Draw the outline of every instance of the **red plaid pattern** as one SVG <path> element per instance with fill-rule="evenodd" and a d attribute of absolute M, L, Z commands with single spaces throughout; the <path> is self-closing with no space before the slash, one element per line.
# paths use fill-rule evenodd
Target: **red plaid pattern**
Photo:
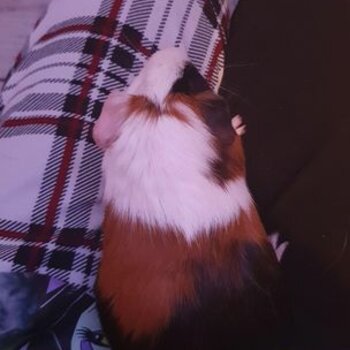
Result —
<path fill-rule="evenodd" d="M 3 108 L 1 116 L 2 124 L 0 131 L 0 162 L 2 169 L 0 179 L 0 271 L 33 271 L 54 276 L 69 283 L 91 287 L 94 281 L 99 260 L 101 235 L 99 229 L 102 219 L 100 187 L 101 178 L 100 167 L 102 154 L 93 143 L 91 132 L 94 122 L 99 115 L 104 101 L 112 89 L 124 90 L 138 73 L 149 56 L 160 48 L 182 45 L 186 48 L 191 59 L 214 89 L 218 88 L 223 70 L 226 27 L 236 0 L 190 0 L 184 1 L 166 0 L 98 0 L 84 1 L 54 0 L 43 18 L 31 36 L 27 46 L 5 86 L 2 96 Z"/>

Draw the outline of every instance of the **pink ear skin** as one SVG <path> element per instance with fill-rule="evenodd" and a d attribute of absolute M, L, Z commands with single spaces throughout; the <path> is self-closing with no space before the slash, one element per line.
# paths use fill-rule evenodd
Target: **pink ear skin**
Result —
<path fill-rule="evenodd" d="M 122 126 L 127 117 L 127 105 L 130 97 L 126 92 L 113 91 L 108 97 L 103 106 L 101 114 L 98 120 L 97 120 L 93 129 L 93 138 L 97 146 L 103 150 L 106 150 L 118 137 Z"/>

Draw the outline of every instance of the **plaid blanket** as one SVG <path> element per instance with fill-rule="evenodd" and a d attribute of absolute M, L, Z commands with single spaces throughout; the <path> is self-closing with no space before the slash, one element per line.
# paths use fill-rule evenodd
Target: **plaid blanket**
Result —
<path fill-rule="evenodd" d="M 101 233 L 99 229 L 103 214 L 101 202 L 101 178 L 100 167 L 102 155 L 93 142 L 90 132 L 108 94 L 114 89 L 124 90 L 139 71 L 148 57 L 158 49 L 171 46 L 184 46 L 193 62 L 215 90 L 219 87 L 223 72 L 226 32 L 230 17 L 237 0 L 143 0 L 92 0 L 86 1 L 54 0 L 30 37 L 28 44 L 19 57 L 2 93 L 2 106 L 0 134 L 0 272 L 33 272 L 49 275 L 68 283 L 89 288 L 93 286 L 100 256 Z"/>

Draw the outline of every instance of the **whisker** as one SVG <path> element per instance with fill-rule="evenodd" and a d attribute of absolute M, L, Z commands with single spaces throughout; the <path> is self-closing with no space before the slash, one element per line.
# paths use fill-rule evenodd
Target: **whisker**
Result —
<path fill-rule="evenodd" d="M 233 90 L 231 90 L 225 87 L 221 86 L 220 85 L 220 90 L 222 90 L 229 93 L 234 96 L 241 97 L 239 93 Z"/>
<path fill-rule="evenodd" d="M 229 89 L 221 85 L 219 91 L 224 91 L 222 92 L 227 93 L 231 95 L 231 97 L 235 97 L 242 101 L 243 102 L 247 105 L 253 106 L 251 105 L 253 105 L 249 99 L 245 97 L 244 97 L 239 93 L 238 92 L 231 89 Z"/>
<path fill-rule="evenodd" d="M 334 260 L 329 264 L 326 270 L 326 272 L 330 271 L 343 257 L 346 251 L 349 241 L 349 234 L 350 233 L 346 232 L 345 233 L 343 244 L 339 251 L 338 257 L 337 255 Z"/>
<path fill-rule="evenodd" d="M 232 68 L 245 68 L 257 66 L 260 63 L 256 62 L 252 62 L 250 63 L 237 63 L 225 65 L 224 70 Z"/>

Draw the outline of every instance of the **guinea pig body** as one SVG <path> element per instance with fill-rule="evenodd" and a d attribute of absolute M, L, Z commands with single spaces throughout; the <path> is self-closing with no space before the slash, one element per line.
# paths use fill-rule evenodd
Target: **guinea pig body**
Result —
<path fill-rule="evenodd" d="M 278 321 L 272 300 L 277 281 L 277 261 L 267 239 L 245 182 L 244 158 L 240 138 L 233 129 L 227 106 L 221 98 L 210 91 L 205 81 L 190 63 L 182 50 L 173 48 L 161 51 L 152 56 L 126 93 L 112 93 L 106 103 L 94 130 L 95 142 L 105 149 L 103 172 L 105 181 L 104 196 L 106 210 L 103 228 L 104 237 L 102 258 L 97 281 L 98 306 L 103 325 L 113 349 L 178 350 L 208 349 L 253 350 L 274 349 L 275 327 Z"/>

